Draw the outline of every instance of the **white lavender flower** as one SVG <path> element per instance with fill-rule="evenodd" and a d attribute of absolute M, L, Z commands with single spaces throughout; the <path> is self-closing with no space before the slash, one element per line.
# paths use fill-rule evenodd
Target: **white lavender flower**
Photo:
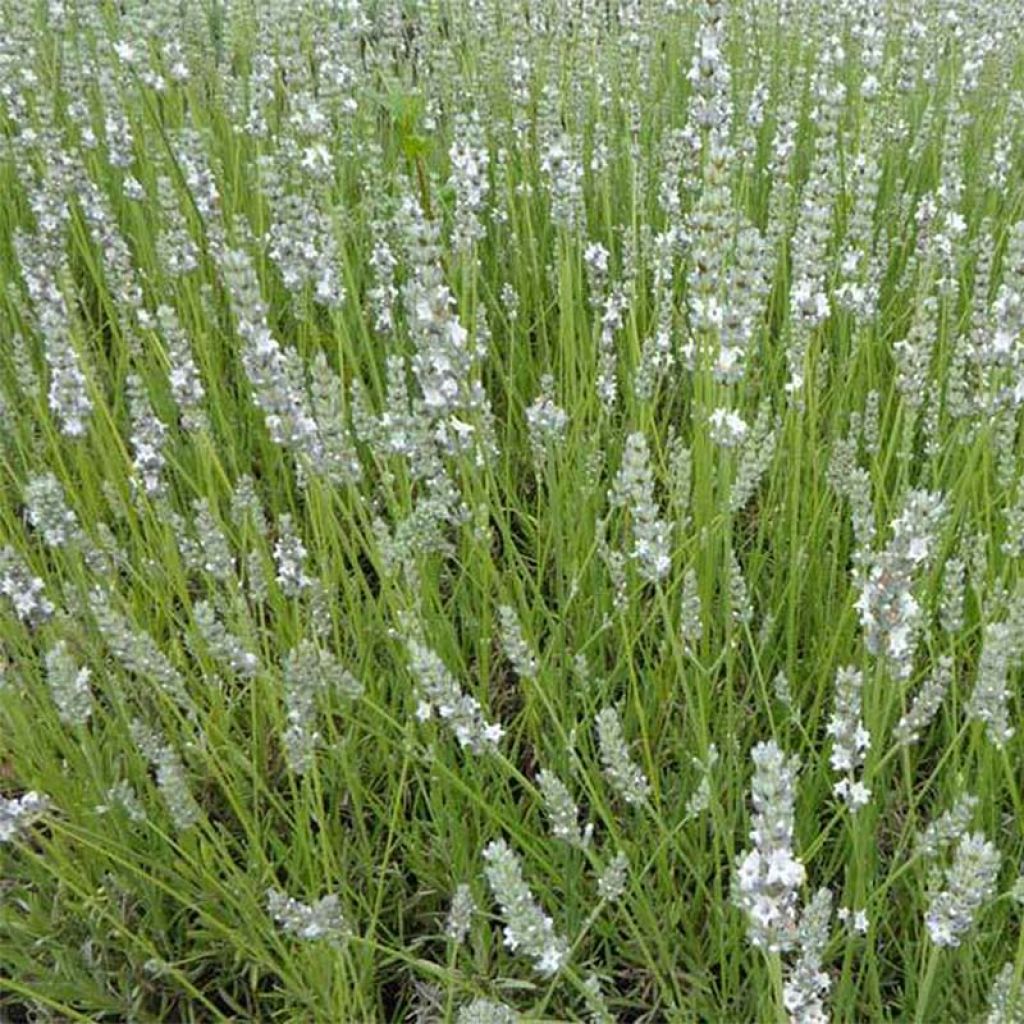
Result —
<path fill-rule="evenodd" d="M 534 401 L 526 410 L 525 414 L 529 433 L 530 443 L 535 465 L 540 466 L 546 454 L 559 446 L 564 439 L 568 428 L 568 413 L 554 402 L 554 380 L 550 374 L 544 374 L 540 380 L 540 390 Z"/>
<path fill-rule="evenodd" d="M 627 804 L 640 805 L 646 801 L 650 793 L 650 785 L 643 771 L 633 762 L 625 739 L 619 714 L 616 708 L 609 706 L 601 710 L 595 718 L 599 751 L 604 772 L 612 787 Z"/>
<path fill-rule="evenodd" d="M 884 551 L 864 554 L 864 561 L 858 580 L 860 595 L 856 603 L 869 652 L 884 657 L 898 679 L 907 679 L 912 669 L 916 637 L 921 623 L 921 606 L 912 592 L 917 579 L 928 566 L 933 556 L 937 533 L 944 511 L 941 494 L 912 490 L 908 495 L 902 512 L 892 523 L 892 539 Z"/>
<path fill-rule="evenodd" d="M 420 720 L 426 720 L 434 713 L 451 728 L 461 747 L 477 754 L 495 750 L 504 730 L 500 724 L 487 722 L 479 703 L 475 698 L 462 693 L 456 681 L 439 656 L 416 635 L 410 635 L 405 638 L 411 670 L 416 680 L 419 702 L 416 714 Z"/>
<path fill-rule="evenodd" d="M 65 334 L 48 331 L 44 350 L 50 370 L 48 397 L 49 406 L 57 418 L 62 433 L 69 437 L 80 437 L 85 434 L 93 406 L 87 390 L 87 384 L 78 355 Z"/>
<path fill-rule="evenodd" d="M 470 886 L 464 883 L 457 886 L 453 894 L 445 927 L 445 934 L 457 944 L 462 944 L 469 932 L 473 916 L 477 910 L 476 904 Z"/>
<path fill-rule="evenodd" d="M 1009 720 L 1009 676 L 1011 661 L 1019 646 L 1007 622 L 990 622 L 985 626 L 982 650 L 973 691 L 966 705 L 967 718 L 985 723 L 987 736 L 996 747 L 1003 748 L 1015 731 Z"/>
<path fill-rule="evenodd" d="M 616 1019 L 611 1013 L 608 1007 L 607 1002 L 601 988 L 600 980 L 596 974 L 590 973 L 583 981 L 583 994 L 590 1017 L 591 1024 L 616 1024 Z"/>
<path fill-rule="evenodd" d="M 629 861 L 627 856 L 624 852 L 620 851 L 605 864 L 598 879 L 597 886 L 598 894 L 600 898 L 610 903 L 617 902 L 624 894 L 628 881 Z"/>
<path fill-rule="evenodd" d="M 901 718 L 894 729 L 893 738 L 898 745 L 903 746 L 917 742 L 938 711 L 951 684 L 953 672 L 953 659 L 946 655 L 939 657 L 933 670 L 924 681 L 918 691 L 909 710 Z"/>
<path fill-rule="evenodd" d="M 787 758 L 774 741 L 761 742 L 753 749 L 754 773 L 751 786 L 754 814 L 750 836 L 754 846 L 737 859 L 737 874 L 733 900 L 747 917 L 749 941 L 756 947 L 771 953 L 793 949 L 797 939 L 797 915 L 798 893 L 806 878 L 804 865 L 793 851 L 795 784 L 799 763 L 796 757 Z"/>
<path fill-rule="evenodd" d="M 1012 960 L 1004 965 L 993 980 L 988 997 L 987 1013 L 983 1020 L 985 1024 L 1024 1024 L 1024 985 L 1015 982 L 1015 966 Z"/>
<path fill-rule="evenodd" d="M 45 813 L 52 806 L 48 797 L 35 791 L 27 791 L 19 797 L 11 798 L 0 797 L 0 843 L 11 842 L 34 821 Z"/>
<path fill-rule="evenodd" d="M 45 585 L 42 579 L 33 575 L 18 553 L 10 546 L 0 549 L 0 593 L 9 599 L 18 618 L 30 626 L 35 626 L 51 617 L 55 610 L 53 603 L 44 596 Z"/>
<path fill-rule="evenodd" d="M 627 437 L 621 466 L 609 495 L 609 502 L 614 507 L 624 507 L 630 511 L 633 540 L 632 559 L 637 563 L 639 572 L 646 581 L 656 582 L 664 578 L 671 567 L 669 525 L 660 517 L 654 494 L 654 479 L 649 463 L 649 453 L 645 436 L 640 433 L 632 433 Z"/>
<path fill-rule="evenodd" d="M 449 184 L 455 195 L 454 234 L 453 241 L 456 251 L 466 251 L 486 234 L 480 218 L 485 211 L 489 185 L 488 172 L 489 154 L 484 141 L 478 112 L 474 110 L 469 117 L 457 116 L 455 120 L 455 138 L 449 150 L 451 169 Z"/>
<path fill-rule="evenodd" d="M 992 843 L 986 840 L 981 832 L 965 834 L 959 841 L 954 853 L 953 863 L 945 872 L 945 888 L 932 896 L 925 920 L 931 940 L 937 946 L 959 946 L 965 933 L 972 927 L 980 909 L 992 896 L 995 890 L 1001 859 L 1000 853 Z"/>
<path fill-rule="evenodd" d="M 367 294 L 373 318 L 374 329 L 379 335 L 389 336 L 394 328 L 395 307 L 400 293 L 395 283 L 395 272 L 398 262 L 386 238 L 376 237 L 369 259 L 369 264 L 373 272 L 375 282 Z M 374 225 L 374 233 L 377 237 L 383 230 L 382 226 Z"/>
<path fill-rule="evenodd" d="M 719 759 L 719 753 L 716 744 L 712 742 L 708 745 L 707 755 L 703 758 L 691 757 L 691 763 L 700 772 L 698 785 L 687 799 L 685 810 L 687 821 L 698 817 L 709 809 L 712 801 L 711 780 L 713 770 Z"/>
<path fill-rule="evenodd" d="M 202 497 L 196 500 L 193 505 L 195 516 L 194 524 L 198 541 L 197 556 L 194 560 L 194 566 L 199 570 L 208 573 L 219 581 L 226 583 L 235 578 L 235 561 L 229 542 L 215 516 L 208 500 Z"/>
<path fill-rule="evenodd" d="M 46 544 L 51 547 L 61 547 L 78 539 L 80 534 L 76 515 L 67 505 L 64 489 L 52 472 L 31 477 L 24 489 L 27 518 L 32 527 L 39 532 Z"/>
<path fill-rule="evenodd" d="M 870 924 L 866 909 L 853 909 L 849 907 L 843 906 L 838 908 L 837 913 L 838 919 L 852 932 L 861 935 L 866 935 Z"/>
<path fill-rule="evenodd" d="M 839 494 L 849 500 L 854 538 L 857 545 L 856 559 L 870 559 L 870 551 L 876 533 L 870 474 L 863 468 L 854 464 L 855 441 L 849 440 L 837 443 L 829 469 L 829 479 Z"/>
<path fill-rule="evenodd" d="M 240 529 L 247 524 L 251 524 L 259 535 L 266 536 L 268 532 L 268 525 L 265 511 L 256 490 L 253 478 L 247 474 L 243 474 L 237 481 L 231 496 L 231 520 Z"/>
<path fill-rule="evenodd" d="M 169 366 L 169 379 L 172 394 L 180 412 L 182 428 L 190 432 L 207 428 L 207 419 L 204 406 L 205 391 L 201 375 L 193 357 L 190 344 L 174 310 L 165 304 L 156 308 L 155 318 L 166 343 Z"/>
<path fill-rule="evenodd" d="M 330 181 L 332 172 L 330 151 L 319 145 L 310 146 L 300 155 L 293 139 L 286 136 L 280 139 L 278 152 L 257 157 L 261 185 L 269 201 L 271 221 L 267 235 L 267 253 L 276 265 L 287 288 L 293 292 L 303 293 L 308 289 L 313 300 L 332 309 L 338 309 L 346 299 L 339 252 L 332 224 L 323 208 L 322 183 Z M 289 179 L 297 179 L 299 168 L 307 174 L 290 189 Z"/>
<path fill-rule="evenodd" d="M 748 425 L 738 413 L 724 407 L 720 407 L 713 410 L 708 417 L 709 433 L 713 442 L 724 448 L 731 448 L 739 446 L 747 436 L 749 429 Z"/>
<path fill-rule="evenodd" d="M 627 304 L 625 295 L 620 286 L 612 286 L 604 298 L 599 320 L 600 329 L 598 339 L 598 373 L 596 383 L 597 394 L 604 412 L 609 415 L 613 412 L 619 391 L 618 372 L 618 356 L 616 344 L 616 334 L 622 327 Z"/>
<path fill-rule="evenodd" d="M 313 904 L 308 905 L 288 896 L 273 886 L 266 891 L 267 911 L 284 933 L 306 941 L 325 941 L 332 945 L 341 945 L 351 934 L 346 920 L 340 908 L 340 900 L 336 894 L 326 895 Z"/>
<path fill-rule="evenodd" d="M 160 210 L 163 216 L 164 226 L 157 236 L 156 242 L 157 254 L 163 267 L 170 276 L 178 277 L 196 269 L 199 256 L 198 249 L 190 233 L 171 179 L 161 175 L 157 180 L 157 190 Z M 144 193 L 137 198 L 144 198 Z"/>
<path fill-rule="evenodd" d="M 568 229 L 575 229 L 583 218 L 583 167 L 575 140 L 563 132 L 550 139 L 542 150 L 540 166 L 550 195 L 552 222 Z"/>
<path fill-rule="evenodd" d="M 600 242 L 591 242 L 585 246 L 583 253 L 583 261 L 591 292 L 591 304 L 596 304 L 596 295 L 601 292 L 608 277 L 610 254 L 607 248 Z"/>
<path fill-rule="evenodd" d="M 696 571 L 691 565 L 684 570 L 680 603 L 680 635 L 687 649 L 690 650 L 698 644 L 703 634 L 702 610 Z"/>
<path fill-rule="evenodd" d="M 282 743 L 289 766 L 294 773 L 301 775 L 311 769 L 321 736 L 316 727 L 317 715 L 316 701 L 320 695 L 332 691 L 351 699 L 358 698 L 362 692 L 362 685 L 338 660 L 330 651 L 318 647 L 309 639 L 300 642 L 287 656 L 284 671 L 284 690 L 287 726 L 282 736 Z"/>
<path fill-rule="evenodd" d="M 145 821 L 147 816 L 133 786 L 126 779 L 122 779 L 106 790 L 105 795 L 106 803 L 96 805 L 95 810 L 97 814 L 103 815 L 118 807 L 123 810 L 131 821 L 138 822 Z"/>
<path fill-rule="evenodd" d="M 441 450 L 454 454 L 474 449 L 478 460 L 493 453 L 493 441 L 488 435 L 491 415 L 489 399 L 474 369 L 474 363 L 486 352 L 480 338 L 472 339 L 456 314 L 454 297 L 444 280 L 440 260 L 437 225 L 424 216 L 417 202 L 407 197 L 401 210 L 409 243 L 412 274 L 403 289 L 408 324 L 415 351 L 410 365 L 419 387 L 421 412 Z"/>
<path fill-rule="evenodd" d="M 774 696 L 787 711 L 795 722 L 800 722 L 800 708 L 795 702 L 790 682 L 785 672 L 781 670 L 773 677 L 772 686 Z"/>
<path fill-rule="evenodd" d="M 553 975 L 561 969 L 568 959 L 569 947 L 565 939 L 556 934 L 552 918 L 546 915 L 535 901 L 524 879 L 518 857 L 503 839 L 491 841 L 484 849 L 485 873 L 495 900 L 499 905 L 506 923 L 504 928 L 505 944 L 509 949 L 532 959 L 536 970 L 543 975 Z"/>
<path fill-rule="evenodd" d="M 593 832 L 593 824 L 589 823 L 581 830 L 579 823 L 579 810 L 568 789 L 555 773 L 547 769 L 541 769 L 537 778 L 549 820 L 552 833 L 555 837 L 580 849 L 585 849 L 590 843 Z"/>
<path fill-rule="evenodd" d="M 274 557 L 276 568 L 276 579 L 283 593 L 290 597 L 298 597 L 312 585 L 312 578 L 306 573 L 306 560 L 308 552 L 294 528 L 291 514 L 283 514 L 278 519 L 278 537 L 274 546 Z"/>
<path fill-rule="evenodd" d="M 142 679 L 153 681 L 170 699 L 183 709 L 191 709 L 192 704 L 181 675 L 149 634 L 142 630 L 134 628 L 130 622 L 113 608 L 108 595 L 98 588 L 90 595 L 90 606 L 100 633 L 112 653 L 125 669 Z"/>
<path fill-rule="evenodd" d="M 539 666 L 536 656 L 524 637 L 520 620 L 514 609 L 508 605 L 500 605 L 498 609 L 501 631 L 501 643 L 506 656 L 520 678 L 526 680 L 535 680 Z"/>
<path fill-rule="evenodd" d="M 480 997 L 460 1007 L 456 1017 L 456 1024 L 516 1024 L 521 1019 L 512 1008 L 503 1003 Z"/>
<path fill-rule="evenodd" d="M 755 493 L 773 458 L 777 441 L 777 432 L 772 421 L 770 406 L 766 403 L 762 403 L 752 428 L 742 442 L 739 465 L 729 494 L 729 506 L 731 511 L 736 512 L 741 510 Z"/>
<path fill-rule="evenodd" d="M 221 268 L 234 308 L 238 332 L 243 342 L 242 365 L 253 392 L 254 402 L 263 413 L 272 441 L 299 454 L 316 454 L 319 443 L 316 425 L 304 387 L 301 361 L 294 349 L 284 350 L 273 336 L 267 320 L 267 308 L 262 298 L 258 279 L 249 258 L 242 251 L 228 251 L 221 257 Z"/>
<path fill-rule="evenodd" d="M 141 380 L 135 375 L 129 375 L 125 382 L 132 422 L 132 431 L 129 439 L 133 452 L 133 470 L 147 496 L 154 497 L 165 494 L 166 484 L 163 475 L 166 459 L 164 451 L 168 427 L 155 415 Z"/>
<path fill-rule="evenodd" d="M 320 444 L 311 457 L 312 468 L 334 486 L 344 486 L 358 482 L 362 474 L 362 467 L 344 416 L 342 401 L 344 385 L 340 377 L 329 365 L 325 353 L 321 351 L 313 359 L 310 371 L 311 380 L 310 385 L 311 398 Z"/>
<path fill-rule="evenodd" d="M 202 812 L 189 788 L 186 770 L 176 750 L 156 731 L 137 718 L 131 724 L 131 735 L 137 747 L 150 763 L 156 773 L 157 785 L 172 820 L 179 831 L 185 831 L 201 819 Z"/>
<path fill-rule="evenodd" d="M 691 449 L 685 444 L 680 436 L 670 431 L 668 443 L 668 450 L 671 502 L 674 509 L 674 517 L 684 529 L 690 524 L 690 505 L 693 470 L 693 461 Z"/>
<path fill-rule="evenodd" d="M 783 989 L 783 1002 L 793 1024 L 826 1024 L 829 1016 L 823 1002 L 831 986 L 831 978 L 822 968 L 822 959 L 828 943 L 833 894 L 826 888 L 820 888 L 804 908 L 797 926 L 799 953 L 797 960 L 787 972 Z"/>
<path fill-rule="evenodd" d="M 264 560 L 260 551 L 254 550 L 247 555 L 245 564 L 246 568 L 246 583 L 249 600 L 258 604 L 266 601 L 269 596 L 269 579 Z"/>
<path fill-rule="evenodd" d="M 246 649 L 238 638 L 231 633 L 220 620 L 212 603 L 207 601 L 195 603 L 192 611 L 197 630 L 213 656 L 229 665 L 233 672 L 246 679 L 254 678 L 259 666 L 259 659 L 256 654 Z"/>
<path fill-rule="evenodd" d="M 1019 906 L 1024 907 L 1024 868 L 1021 873 L 1017 878 L 1009 890 L 1009 895 Z"/>
<path fill-rule="evenodd" d="M 736 624 L 749 626 L 754 617 L 754 609 L 744 573 L 734 548 L 730 545 L 728 553 L 729 561 L 729 571 L 728 582 L 730 615 Z"/>
<path fill-rule="evenodd" d="M 951 808 L 936 819 L 917 837 L 916 849 L 919 853 L 931 857 L 938 857 L 941 852 L 967 834 L 971 818 L 978 804 L 978 798 L 968 793 L 959 795 Z"/>
<path fill-rule="evenodd" d="M 842 667 L 837 672 L 833 712 L 827 725 L 827 732 L 833 739 L 830 761 L 833 770 L 845 773 L 844 777 L 833 786 L 835 794 L 843 799 L 852 811 L 866 805 L 870 800 L 871 793 L 856 776 L 857 770 L 863 765 L 865 754 L 870 746 L 870 736 L 861 719 L 863 679 L 862 673 L 852 667 Z"/>
<path fill-rule="evenodd" d="M 89 682 L 91 671 L 86 667 L 79 667 L 68 651 L 66 641 L 60 640 L 48 651 L 45 658 L 47 681 L 61 720 L 66 724 L 74 726 L 86 724 L 90 718 L 92 697 Z"/>

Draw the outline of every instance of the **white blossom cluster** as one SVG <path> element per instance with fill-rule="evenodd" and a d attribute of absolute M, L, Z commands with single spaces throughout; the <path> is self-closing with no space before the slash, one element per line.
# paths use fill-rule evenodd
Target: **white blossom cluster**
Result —
<path fill-rule="evenodd" d="M 514 952 L 518 952 L 534 961 L 535 968 L 541 975 L 554 975 L 568 962 L 569 944 L 555 931 L 553 919 L 545 914 L 536 902 L 523 876 L 519 858 L 503 839 L 491 841 L 484 849 L 485 873 L 493 895 L 500 908 L 505 921 L 505 945 Z"/>
<path fill-rule="evenodd" d="M 987 1013 L 984 1019 L 985 1024 L 1022 1024 L 1024 1020 L 1024 992 L 1021 985 L 1015 985 L 1015 968 L 1012 960 L 1005 963 L 993 980 L 989 993 Z"/>
<path fill-rule="evenodd" d="M 748 435 L 749 427 L 740 414 L 733 410 L 723 407 L 718 407 L 711 412 L 708 419 L 710 437 L 716 444 L 724 448 L 735 448 L 741 445 Z"/>
<path fill-rule="evenodd" d="M 485 228 L 481 218 L 485 210 L 490 185 L 488 177 L 489 155 L 481 129 L 479 113 L 475 111 L 471 116 L 457 118 L 454 130 L 455 138 L 449 150 L 451 169 L 449 184 L 455 193 L 456 200 L 454 238 L 454 246 L 457 251 L 465 251 L 484 236 Z"/>
<path fill-rule="evenodd" d="M 793 850 L 795 783 L 799 765 L 795 757 L 787 758 L 777 744 L 771 741 L 759 743 L 753 750 L 754 772 L 751 787 L 754 816 L 749 836 L 754 845 L 737 860 L 733 897 L 737 906 L 746 914 L 749 940 L 755 947 L 771 952 L 788 951 L 796 946 L 799 892 L 806 878 L 806 869 Z"/>
<path fill-rule="evenodd" d="M 415 679 L 419 700 L 416 712 L 418 720 L 425 721 L 435 714 L 450 727 L 461 747 L 475 754 L 494 751 L 504 732 L 500 723 L 489 723 L 484 716 L 482 708 L 476 699 L 463 693 L 440 657 L 416 635 L 408 635 L 406 641 L 411 671 Z"/>
<path fill-rule="evenodd" d="M 149 633 L 136 627 L 123 615 L 114 608 L 109 595 L 97 587 L 90 596 L 90 607 L 100 634 L 111 652 L 124 669 L 140 679 L 154 682 L 163 693 L 182 709 L 189 709 L 193 706 L 181 674 Z"/>
<path fill-rule="evenodd" d="M 932 670 L 921 685 L 909 709 L 900 719 L 893 731 L 893 738 L 900 745 L 908 745 L 919 741 L 924 731 L 935 717 L 950 687 L 953 675 L 953 660 L 947 655 L 942 655 L 937 660 Z"/>
<path fill-rule="evenodd" d="M 319 437 L 305 385 L 303 368 L 295 349 L 284 349 L 274 337 L 267 319 L 268 315 L 252 260 L 242 250 L 229 250 L 221 256 L 220 265 L 233 305 L 238 333 L 243 343 L 242 364 L 253 391 L 253 401 L 262 412 L 272 440 L 283 447 L 317 461 L 319 454 Z"/>
<path fill-rule="evenodd" d="M 549 820 L 552 834 L 572 846 L 584 849 L 589 845 L 593 835 L 593 824 L 589 822 L 581 829 L 579 822 L 580 811 L 567 787 L 556 774 L 548 769 L 541 769 L 537 778 Z"/>
<path fill-rule="evenodd" d="M 19 619 L 29 625 L 36 625 L 49 619 L 55 611 L 55 605 L 44 595 L 45 584 L 42 579 L 33 575 L 17 552 L 12 547 L 6 546 L 0 549 L 0 593 L 7 597 Z"/>
<path fill-rule="evenodd" d="M 832 905 L 832 893 L 826 888 L 820 888 L 802 910 L 798 924 L 798 956 L 786 976 L 783 989 L 783 1002 L 792 1024 L 826 1024 L 830 1020 L 825 1001 L 833 980 L 823 968 L 823 956 L 828 942 Z"/>
<path fill-rule="evenodd" d="M 200 601 L 193 605 L 192 612 L 197 630 L 212 655 L 229 666 L 231 671 L 243 678 L 250 679 L 254 677 L 259 666 L 259 657 L 254 652 L 247 650 L 240 639 L 230 632 L 218 616 L 213 604 L 208 601 Z"/>
<path fill-rule="evenodd" d="M 476 903 L 469 885 L 462 883 L 456 888 L 451 901 L 445 927 L 445 934 L 457 944 L 463 942 L 468 934 L 471 926 L 472 918 L 477 911 Z"/>
<path fill-rule="evenodd" d="M 868 652 L 885 658 L 897 679 L 906 679 L 912 670 L 917 634 L 921 625 L 922 608 L 913 591 L 918 578 L 929 566 L 933 557 L 937 534 L 944 512 L 942 496 L 935 492 L 911 491 L 905 500 L 903 510 L 891 525 L 892 538 L 886 548 L 877 552 L 865 552 L 857 583 L 860 594 L 856 603 Z"/>
<path fill-rule="evenodd" d="M 651 789 L 649 781 L 641 768 L 633 761 L 624 734 L 620 716 L 615 706 L 607 706 L 597 714 L 595 721 L 599 752 L 604 773 L 617 794 L 629 805 L 641 805 L 648 799 Z"/>
<path fill-rule="evenodd" d="M 517 1024 L 520 1018 L 511 1007 L 503 1003 L 493 1000 L 480 997 L 460 1007 L 455 1019 L 456 1024 Z"/>
<path fill-rule="evenodd" d="M 964 793 L 957 797 L 952 807 L 930 823 L 917 839 L 916 848 L 919 853 L 935 859 L 945 850 L 967 834 L 972 816 L 979 802 L 977 797 L 969 793 Z"/>
<path fill-rule="evenodd" d="M 1020 655 L 1022 648 L 1022 641 L 1015 633 L 1009 622 L 990 622 L 985 627 L 975 684 L 967 703 L 966 710 L 968 718 L 985 724 L 987 735 L 995 746 L 1002 748 L 1014 734 L 1016 728 L 1011 724 L 1009 707 L 1010 693 L 1010 672 L 1012 664 Z"/>
<path fill-rule="evenodd" d="M 312 640 L 304 639 L 286 657 L 284 669 L 284 695 L 287 724 L 281 738 L 287 762 L 293 772 L 300 776 L 312 768 L 316 751 L 322 736 L 316 727 L 318 698 L 323 694 L 336 693 L 348 699 L 357 699 L 363 692 L 362 684 L 341 664 L 333 653 L 316 645 Z"/>
<path fill-rule="evenodd" d="M 863 675 L 860 670 L 847 666 L 839 669 L 836 676 L 835 693 L 833 711 L 826 728 L 833 741 L 830 761 L 832 769 L 845 775 L 834 785 L 834 791 L 853 811 L 870 803 L 871 792 L 856 775 L 857 769 L 863 765 L 865 754 L 869 748 L 871 737 L 863 723 L 862 712 Z"/>
<path fill-rule="evenodd" d="M 158 732 L 139 719 L 135 719 L 131 724 L 131 735 L 139 750 L 147 759 L 156 773 L 156 781 L 168 812 L 178 831 L 188 830 L 202 818 L 203 813 L 189 787 L 186 769 L 174 747 Z"/>
<path fill-rule="evenodd" d="M 66 641 L 57 642 L 46 654 L 45 663 L 48 684 L 61 721 L 69 725 L 83 725 L 89 720 L 92 710 L 92 693 L 89 682 L 92 673 L 88 667 L 80 667 L 70 653 Z"/>
<path fill-rule="evenodd" d="M 64 489 L 53 473 L 45 473 L 29 480 L 24 489 L 27 520 L 38 531 L 47 545 L 51 547 L 61 547 L 78 539 L 80 535 L 77 517 L 73 510 L 68 506 Z"/>
<path fill-rule="evenodd" d="M 59 421 L 62 432 L 70 437 L 77 438 L 85 435 L 93 408 L 93 403 L 88 392 L 87 380 L 81 368 L 81 361 L 69 338 L 63 332 L 47 334 L 46 356 L 50 369 L 50 381 L 48 391 L 49 406 Z"/>
<path fill-rule="evenodd" d="M 289 597 L 298 597 L 312 586 L 313 581 L 307 572 L 307 561 L 308 551 L 294 527 L 294 520 L 290 514 L 284 514 L 277 520 L 278 534 L 273 551 L 276 570 L 276 580 L 283 593 Z"/>
<path fill-rule="evenodd" d="M 332 945 L 339 945 L 351 935 L 347 923 L 340 907 L 340 900 L 336 894 L 326 895 L 310 906 L 272 887 L 266 892 L 267 911 L 284 933 L 308 941 L 325 941 Z"/>
<path fill-rule="evenodd" d="M 166 460 L 165 447 L 168 431 L 166 425 L 155 415 L 147 393 L 140 378 L 131 374 L 126 381 L 126 386 L 132 419 L 130 441 L 133 452 L 133 468 L 145 494 L 150 497 L 162 496 L 166 490 L 164 471 Z"/>
<path fill-rule="evenodd" d="M 498 608 L 502 647 L 507 658 L 521 680 L 535 680 L 539 667 L 537 656 L 531 648 L 524 636 L 521 623 L 515 609 L 508 605 L 502 604 Z"/>
<path fill-rule="evenodd" d="M 48 797 L 35 791 L 27 791 L 20 796 L 11 798 L 0 797 L 0 843 L 8 843 L 12 841 L 34 821 L 44 814 L 50 809 L 51 803 Z"/>
<path fill-rule="evenodd" d="M 613 903 L 621 899 L 626 889 L 628 881 L 629 863 L 627 855 L 620 851 L 610 858 L 603 868 L 598 878 L 597 885 L 597 891 L 600 898 Z"/>
<path fill-rule="evenodd" d="M 963 834 L 955 848 L 952 863 L 946 870 L 943 889 L 933 894 L 925 917 L 925 921 L 931 941 L 938 946 L 959 946 L 964 935 L 973 925 L 980 909 L 992 896 L 995 890 L 1001 859 L 999 851 L 981 832 Z"/>
<path fill-rule="evenodd" d="M 670 532 L 669 525 L 661 516 L 655 500 L 653 474 L 650 467 L 649 449 L 644 434 L 633 433 L 627 436 L 621 465 L 608 499 L 612 507 L 623 507 L 629 510 L 633 540 L 631 557 L 637 565 L 639 574 L 647 581 L 656 582 L 664 578 L 671 567 Z"/>
<path fill-rule="evenodd" d="M 445 281 L 439 261 L 438 228 L 411 198 L 401 207 L 411 273 L 402 290 L 409 332 L 414 348 L 410 364 L 419 389 L 419 413 L 437 445 L 446 453 L 473 452 L 478 460 L 490 456 L 493 446 L 490 437 L 490 403 L 473 366 L 486 352 L 480 336 L 472 337 L 456 313 L 453 294 Z"/>
<path fill-rule="evenodd" d="M 526 415 L 531 447 L 535 463 L 539 466 L 548 452 L 556 449 L 564 439 L 568 428 L 569 417 L 565 410 L 554 402 L 554 382 L 550 373 L 541 376 L 539 393 L 534 401 L 526 410 Z"/>

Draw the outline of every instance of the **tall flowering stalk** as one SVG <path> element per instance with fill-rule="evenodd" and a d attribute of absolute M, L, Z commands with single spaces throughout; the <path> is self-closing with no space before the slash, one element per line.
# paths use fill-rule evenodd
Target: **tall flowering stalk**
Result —
<path fill-rule="evenodd" d="M 514 952 L 520 952 L 534 961 L 535 968 L 541 975 L 554 975 L 566 964 L 569 952 L 568 942 L 555 932 L 553 919 L 545 914 L 535 901 L 523 876 L 518 857 L 505 841 L 499 839 L 488 844 L 482 853 L 486 864 L 485 873 L 495 899 L 501 908 L 505 921 L 505 945 Z"/>
<path fill-rule="evenodd" d="M 915 594 L 915 585 L 932 561 L 939 527 L 945 510 L 942 497 L 939 493 L 917 490 L 909 493 L 901 513 L 892 523 L 890 543 L 879 552 L 862 552 L 857 582 L 860 593 L 856 605 L 860 618 L 868 651 L 884 659 L 897 679 L 905 680 L 911 673 L 918 634 L 922 623 L 922 608 Z"/>
<path fill-rule="evenodd" d="M 786 952 L 795 946 L 799 891 L 806 878 L 806 869 L 793 850 L 795 783 L 800 764 L 795 756 L 787 757 L 774 741 L 759 743 L 753 750 L 754 773 L 751 788 L 754 815 L 749 836 L 754 846 L 739 856 L 733 899 L 747 917 L 749 942 L 768 953 Z"/>

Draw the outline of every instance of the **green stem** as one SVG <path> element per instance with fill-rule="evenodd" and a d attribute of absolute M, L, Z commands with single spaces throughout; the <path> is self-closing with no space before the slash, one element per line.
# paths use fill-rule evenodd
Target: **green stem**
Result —
<path fill-rule="evenodd" d="M 767 964 L 771 980 L 776 1021 L 780 1024 L 788 1024 L 789 1018 L 786 1010 L 784 998 L 783 970 L 780 952 L 767 953 Z"/>
<path fill-rule="evenodd" d="M 918 992 L 917 1001 L 914 1017 L 915 1024 L 924 1024 L 928 1020 L 927 1011 L 938 966 L 940 953 L 939 947 L 930 944 L 927 964 L 923 981 Z"/>

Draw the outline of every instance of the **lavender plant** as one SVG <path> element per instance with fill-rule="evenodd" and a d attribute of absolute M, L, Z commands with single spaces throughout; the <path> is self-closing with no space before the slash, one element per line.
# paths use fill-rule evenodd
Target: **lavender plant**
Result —
<path fill-rule="evenodd" d="M 1020 916 L 1024 495 L 1020 414 L 1024 396 L 1024 8 L 1018 0 L 529 0 L 338 0 L 0 0 L 0 1018 L 15 1020 L 972 1020 L 1019 1019 L 1024 961 Z"/>

